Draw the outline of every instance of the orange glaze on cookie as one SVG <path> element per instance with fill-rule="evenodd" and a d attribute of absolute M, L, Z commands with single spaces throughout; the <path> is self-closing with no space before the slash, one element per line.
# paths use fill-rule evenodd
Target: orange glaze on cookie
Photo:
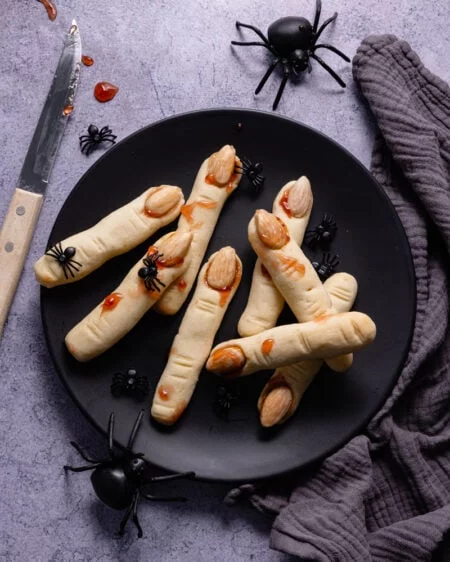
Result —
<path fill-rule="evenodd" d="M 113 292 L 105 298 L 102 304 L 102 312 L 113 310 L 118 304 L 123 297 L 124 296 L 120 293 Z"/>
<path fill-rule="evenodd" d="M 181 209 L 181 213 L 189 223 L 193 223 L 193 218 L 192 214 L 195 207 L 200 207 L 206 209 L 212 209 L 216 207 L 217 203 L 212 201 L 210 202 L 197 201 L 183 206 Z"/>
<path fill-rule="evenodd" d="M 274 344 L 275 343 L 273 339 L 267 339 L 262 342 L 262 344 L 261 349 L 263 354 L 266 355 L 267 355 L 272 351 Z"/>
<path fill-rule="evenodd" d="M 286 214 L 289 218 L 292 217 L 293 214 L 288 204 L 288 199 L 290 190 L 286 189 L 283 194 L 280 200 L 280 205 L 283 209 Z"/>
<path fill-rule="evenodd" d="M 305 266 L 298 261 L 294 258 L 287 257 L 282 255 L 280 258 L 281 263 L 285 272 L 287 273 L 291 271 L 295 272 L 301 279 L 305 274 Z"/>

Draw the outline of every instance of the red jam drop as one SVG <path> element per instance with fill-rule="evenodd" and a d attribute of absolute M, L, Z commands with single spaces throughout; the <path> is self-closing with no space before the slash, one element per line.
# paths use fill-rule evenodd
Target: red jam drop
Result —
<path fill-rule="evenodd" d="M 103 302 L 102 307 L 102 312 L 107 311 L 113 310 L 118 304 L 123 297 L 123 295 L 119 293 L 112 293 L 106 297 Z"/>
<path fill-rule="evenodd" d="M 82 59 L 81 59 L 83 64 L 88 67 L 92 66 L 94 63 L 94 59 L 91 57 L 87 55 L 82 55 Z"/>
<path fill-rule="evenodd" d="M 265 355 L 267 355 L 272 351 L 274 344 L 274 340 L 272 339 L 267 339 L 263 341 L 261 349 L 262 349 L 262 353 Z"/>
<path fill-rule="evenodd" d="M 118 87 L 108 82 L 103 81 L 96 84 L 94 91 L 94 95 L 97 100 L 102 103 L 108 102 L 112 100 L 120 89 Z"/>
<path fill-rule="evenodd" d="M 286 189 L 281 198 L 280 202 L 280 206 L 281 206 L 288 217 L 292 217 L 292 212 L 288 204 L 289 190 L 290 189 Z"/>
<path fill-rule="evenodd" d="M 64 116 L 68 116 L 73 112 L 74 108 L 74 106 L 72 105 L 66 105 L 63 110 L 63 114 Z"/>
<path fill-rule="evenodd" d="M 158 394 L 161 399 L 162 400 L 166 401 L 169 400 L 170 396 L 170 392 L 168 388 L 163 385 L 158 390 Z"/>
<path fill-rule="evenodd" d="M 39 0 L 44 6 L 47 12 L 48 18 L 52 21 L 56 20 L 57 14 L 57 9 L 53 2 L 50 0 Z"/>
<path fill-rule="evenodd" d="M 187 284 L 185 280 L 184 279 L 180 279 L 177 284 L 178 290 L 181 291 L 185 290 L 187 286 Z"/>

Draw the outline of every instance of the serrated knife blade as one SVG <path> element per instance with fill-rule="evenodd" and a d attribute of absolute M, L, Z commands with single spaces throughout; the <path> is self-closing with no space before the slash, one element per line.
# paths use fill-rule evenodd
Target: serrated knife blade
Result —
<path fill-rule="evenodd" d="M 23 164 L 22 170 L 0 233 L 0 337 L 16 290 L 37 222 L 51 171 L 69 117 L 74 107 L 74 98 L 79 78 L 81 62 L 81 40 L 77 22 L 73 20 L 64 42 L 63 48 L 53 80 Z"/>

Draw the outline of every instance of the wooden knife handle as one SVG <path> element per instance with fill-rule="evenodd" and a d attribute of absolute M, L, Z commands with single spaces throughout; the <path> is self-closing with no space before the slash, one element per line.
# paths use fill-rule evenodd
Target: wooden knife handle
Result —
<path fill-rule="evenodd" d="M 1 336 L 10 306 L 14 297 L 26 257 L 28 252 L 39 215 L 43 199 L 42 195 L 17 188 L 14 193 L 0 235 L 0 336 Z"/>

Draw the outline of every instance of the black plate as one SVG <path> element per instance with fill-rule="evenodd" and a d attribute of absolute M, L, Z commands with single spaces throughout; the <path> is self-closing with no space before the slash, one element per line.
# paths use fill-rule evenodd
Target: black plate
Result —
<path fill-rule="evenodd" d="M 226 143 L 234 144 L 239 154 L 264 163 L 265 188 L 259 197 L 253 198 L 244 181 L 227 202 L 207 252 L 207 256 L 228 243 L 235 247 L 245 266 L 242 282 L 216 338 L 216 342 L 235 337 L 237 321 L 246 303 L 255 257 L 247 240 L 247 223 L 257 207 L 271 209 L 274 196 L 284 183 L 303 174 L 310 178 L 315 200 L 310 224 L 316 224 L 324 211 L 335 214 L 340 229 L 331 249 L 342 258 L 338 269 L 355 275 L 360 285 L 355 308 L 369 314 L 377 324 L 378 334 L 375 343 L 356 355 L 354 364 L 347 374 L 333 374 L 324 368 L 307 392 L 296 415 L 285 425 L 270 431 L 260 429 L 256 407 L 257 397 L 270 373 L 260 373 L 241 380 L 241 401 L 228 422 L 218 419 L 211 408 L 218 378 L 204 371 L 188 410 L 174 429 L 163 429 L 146 419 L 136 444 L 136 450 L 144 452 L 149 461 L 171 471 L 194 470 L 200 478 L 231 481 L 255 479 L 272 476 L 301 467 L 330 453 L 361 429 L 382 404 L 393 385 L 405 360 L 412 332 L 415 310 L 415 283 L 409 246 L 400 222 L 390 202 L 365 168 L 340 146 L 321 134 L 296 122 L 265 113 L 243 110 L 212 110 L 191 113 L 164 120 L 141 130 L 116 145 L 83 176 L 62 207 L 50 236 L 53 243 L 90 226 L 108 213 L 137 196 L 149 186 L 167 183 L 181 186 L 187 197 L 198 168 L 203 159 Z M 163 367 L 184 309 L 174 317 L 163 317 L 151 311 L 128 336 L 101 357 L 87 364 L 77 363 L 64 348 L 64 337 L 68 330 L 115 288 L 131 266 L 146 252 L 147 242 L 126 255 L 116 258 L 88 277 L 75 284 L 41 291 L 42 314 L 48 346 L 58 371 L 70 394 L 92 423 L 105 432 L 110 411 L 116 412 L 116 435 L 119 443 L 125 444 L 132 424 L 142 405 L 128 398 L 114 399 L 110 392 L 112 374 L 134 368 L 149 375 L 153 391 Z M 295 321 L 288 311 L 279 322 Z M 306 251 L 311 258 L 321 255 Z"/>

